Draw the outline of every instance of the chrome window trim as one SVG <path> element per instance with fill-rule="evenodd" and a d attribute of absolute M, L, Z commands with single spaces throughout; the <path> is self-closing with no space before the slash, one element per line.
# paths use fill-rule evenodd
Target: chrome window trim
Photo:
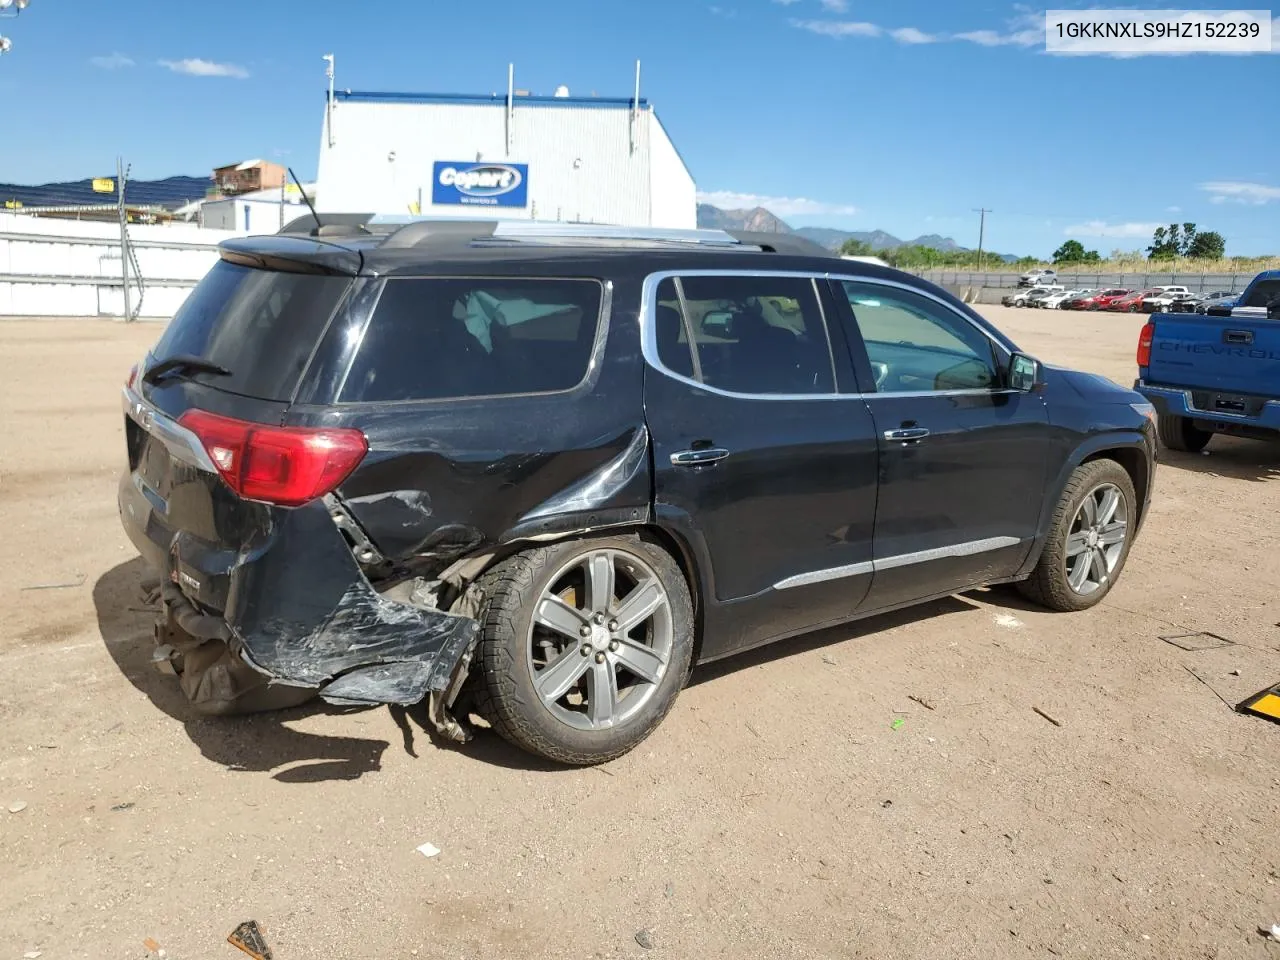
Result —
<path fill-rule="evenodd" d="M 1019 538 L 1005 536 L 988 538 L 862 562 L 798 574 L 774 583 L 774 589 L 782 590 L 892 569 L 940 559 L 970 556 L 1014 546 L 1027 542 Z"/>
<path fill-rule="evenodd" d="M 990 396 L 1005 395 L 1020 392 L 1006 387 L 990 389 L 977 388 L 940 391 L 797 394 L 763 394 L 734 392 L 706 384 L 672 371 L 659 361 L 656 340 L 656 289 L 664 279 L 696 276 L 810 279 L 816 285 L 818 280 L 859 283 L 901 289 L 933 301 L 978 331 L 1002 352 L 1008 354 L 1016 351 L 1016 345 L 1004 341 L 944 300 L 928 291 L 899 281 L 834 272 L 726 269 L 708 269 L 660 270 L 647 275 L 643 284 L 640 316 L 642 354 L 646 363 L 655 370 L 672 379 L 714 394 L 735 399 L 758 400 L 834 400 L 958 396 Z M 818 300 L 834 369 L 834 351 L 820 294 Z M 692 343 L 691 352 L 696 356 Z"/>
<path fill-rule="evenodd" d="M 202 442 L 194 433 L 160 411 L 127 385 L 122 392 L 122 403 L 125 413 L 146 432 L 162 442 L 175 459 L 208 473 L 217 475 L 217 471 Z"/>
<path fill-rule="evenodd" d="M 663 375 L 701 390 L 728 398 L 754 400 L 842 400 L 857 399 L 860 395 L 847 393 L 810 393 L 800 394 L 768 393 L 762 394 L 734 392 L 703 383 L 670 370 L 661 363 L 658 357 L 656 338 L 656 293 L 658 285 L 664 280 L 686 277 L 736 277 L 805 279 L 813 282 L 826 276 L 812 271 L 769 271 L 730 269 L 685 269 L 661 271 L 647 275 L 644 282 L 640 315 L 642 354 L 647 364 Z M 829 358 L 833 366 L 833 386 L 836 382 L 834 376 L 834 350 L 819 294 L 814 289 L 827 342 Z M 697 352 L 692 342 L 689 347 L 696 358 Z"/>

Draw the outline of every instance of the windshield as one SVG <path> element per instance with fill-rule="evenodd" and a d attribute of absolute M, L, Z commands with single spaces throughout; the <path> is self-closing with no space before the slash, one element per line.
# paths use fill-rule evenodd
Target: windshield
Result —
<path fill-rule="evenodd" d="M 212 376 L 191 370 L 187 375 L 227 391 L 263 399 L 290 400 L 316 344 L 350 282 L 349 278 L 287 273 L 255 269 L 220 261 L 198 284 L 175 315 L 151 353 L 157 363 L 176 356 L 194 356 L 229 371 L 226 375 Z"/>

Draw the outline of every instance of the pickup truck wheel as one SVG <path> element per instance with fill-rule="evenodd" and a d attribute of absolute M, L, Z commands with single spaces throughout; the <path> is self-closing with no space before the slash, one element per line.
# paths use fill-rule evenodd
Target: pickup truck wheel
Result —
<path fill-rule="evenodd" d="M 1137 520 L 1137 501 L 1132 481 L 1125 469 L 1116 460 L 1100 459 L 1082 465 L 1073 472 L 1062 493 L 1051 523 L 1048 538 L 1039 561 L 1030 578 L 1018 585 L 1024 596 L 1036 603 L 1054 610 L 1067 612 L 1084 610 L 1094 606 L 1105 597 L 1122 571 L 1131 543 L 1131 535 Z"/>
<path fill-rule="evenodd" d="M 1170 450 L 1195 453 L 1204 449 L 1212 438 L 1214 433 L 1199 429 L 1191 419 L 1174 415 L 1162 414 L 1157 417 L 1157 433 L 1160 444 Z"/>
<path fill-rule="evenodd" d="M 499 564 L 478 582 L 487 597 L 478 654 L 480 681 L 475 694 L 477 710 L 507 741 L 556 762 L 580 765 L 603 763 L 626 753 L 648 736 L 667 714 L 689 675 L 694 641 L 694 620 L 689 590 L 679 566 L 663 549 L 638 537 L 613 537 L 565 542 L 527 550 Z"/>

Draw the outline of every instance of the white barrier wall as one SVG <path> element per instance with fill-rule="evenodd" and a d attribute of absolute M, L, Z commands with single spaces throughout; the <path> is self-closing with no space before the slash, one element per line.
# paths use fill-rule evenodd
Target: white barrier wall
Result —
<path fill-rule="evenodd" d="M 0 316 L 123 317 L 121 249 L 119 227 L 113 223 L 45 219 L 13 213 L 0 213 Z M 140 316 L 153 319 L 169 319 L 217 259 L 216 245 L 224 239 L 245 235 L 243 231 L 207 229 L 188 225 L 129 225 L 129 234 L 143 282 Z M 137 313 L 139 300 L 136 278 L 131 276 L 131 301 Z"/>

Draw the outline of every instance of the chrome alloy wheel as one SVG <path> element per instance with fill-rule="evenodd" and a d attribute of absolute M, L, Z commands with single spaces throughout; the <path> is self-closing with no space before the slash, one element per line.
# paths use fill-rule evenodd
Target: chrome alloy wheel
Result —
<path fill-rule="evenodd" d="M 1128 530 L 1128 512 L 1124 496 L 1117 486 L 1106 482 L 1092 490 L 1082 502 L 1072 522 L 1066 543 L 1065 564 L 1068 584 L 1075 593 L 1086 596 L 1107 585 L 1123 554 Z"/>
<path fill-rule="evenodd" d="M 615 549 L 599 549 L 578 557 L 556 572 L 540 595 L 532 615 L 526 651 L 533 684 L 544 707 L 561 722 L 580 730 L 599 730 L 623 724 L 646 706 L 666 674 L 673 649 L 673 620 L 670 600 L 657 572 L 637 556 Z"/>

